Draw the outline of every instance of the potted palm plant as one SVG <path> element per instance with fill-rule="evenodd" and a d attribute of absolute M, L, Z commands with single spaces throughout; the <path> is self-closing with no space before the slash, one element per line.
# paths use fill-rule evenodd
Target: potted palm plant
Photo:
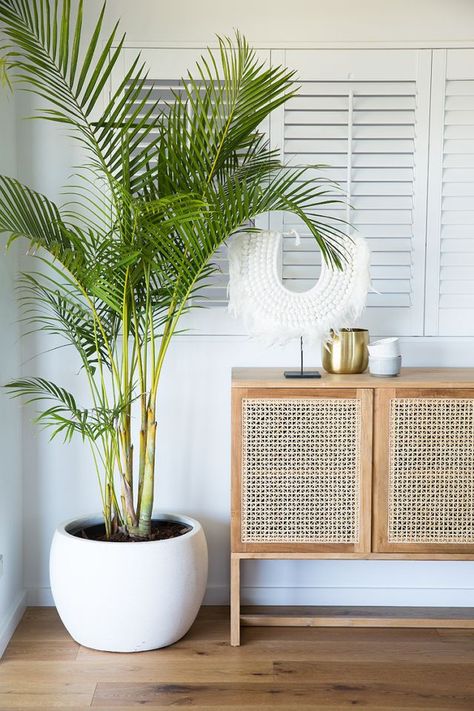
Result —
<path fill-rule="evenodd" d="M 285 68 L 264 66 L 242 36 L 219 40 L 217 49 L 203 56 L 163 111 L 138 56 L 104 106 L 102 95 L 119 60 L 124 41 L 117 28 L 103 37 L 104 6 L 91 35 L 85 38 L 82 31 L 83 1 L 79 0 L 73 13 L 70 0 L 1 0 L 2 60 L 12 85 L 38 95 L 43 107 L 36 116 L 54 122 L 81 143 L 83 159 L 66 191 L 65 203 L 61 205 L 12 178 L 0 175 L 0 231 L 9 234 L 8 244 L 21 237 L 30 242 L 29 254 L 37 267 L 21 275 L 21 297 L 29 327 L 53 334 L 75 349 L 82 365 L 79 396 L 42 377 L 26 377 L 6 385 L 12 394 L 40 406 L 37 420 L 66 441 L 77 435 L 89 446 L 96 469 L 102 514 L 69 522 L 57 528 L 52 542 L 50 571 L 53 596 L 63 622 L 77 641 L 93 648 L 117 651 L 145 650 L 171 644 L 185 633 L 195 618 L 204 594 L 207 572 L 207 548 L 201 525 L 188 517 L 154 512 L 155 452 L 158 419 L 157 394 L 168 348 L 183 313 L 193 307 L 193 299 L 215 269 L 211 257 L 225 241 L 259 216 L 273 210 L 290 210 L 306 223 L 327 261 L 340 266 L 339 228 L 317 214 L 330 201 L 325 183 L 307 179 L 304 169 L 284 167 L 258 127 L 270 112 L 295 94 L 294 75 Z"/>

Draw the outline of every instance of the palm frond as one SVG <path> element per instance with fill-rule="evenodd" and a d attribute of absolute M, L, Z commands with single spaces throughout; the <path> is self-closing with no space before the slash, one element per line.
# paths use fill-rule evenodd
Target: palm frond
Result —
<path fill-rule="evenodd" d="M 66 125 L 72 129 L 73 135 L 86 146 L 93 166 L 118 180 L 123 179 L 123 165 L 120 159 L 122 144 L 127 143 L 133 148 L 141 144 L 152 130 L 156 120 L 150 120 L 158 111 L 158 102 L 148 102 L 151 90 L 143 93 L 146 77 L 143 65 L 137 57 L 121 84 L 102 110 L 103 93 L 120 58 L 124 40 L 118 33 L 118 22 L 104 40 L 102 36 L 106 4 L 103 5 L 89 40 L 85 40 L 82 32 L 83 0 L 79 0 L 75 17 L 72 12 L 70 0 L 62 0 L 3 0 L 0 4 L 0 20 L 4 26 L 5 39 L 3 50 L 5 60 L 12 58 L 9 74 L 12 82 L 46 100 L 51 106 L 37 112 L 36 116 Z M 153 151 L 153 140 L 142 152 L 140 157 L 134 155 L 132 160 L 143 166 L 147 159 L 142 156 Z"/>
<path fill-rule="evenodd" d="M 48 406 L 39 413 L 36 420 L 45 427 L 52 429 L 51 439 L 62 433 L 65 442 L 70 441 L 74 434 L 79 434 L 82 439 L 89 439 L 94 442 L 108 432 L 114 432 L 119 418 L 129 403 L 123 401 L 115 408 L 96 407 L 88 408 L 82 408 L 78 406 L 74 397 L 69 391 L 43 378 L 36 377 L 12 381 L 5 386 L 10 392 L 12 398 L 24 397 L 27 403 L 55 403 Z"/>
<path fill-rule="evenodd" d="M 265 142 L 258 130 L 261 123 L 274 109 L 281 105 L 295 93 L 294 72 L 282 67 L 266 67 L 238 32 L 234 42 L 229 38 L 219 38 L 218 60 L 212 50 L 198 62 L 194 74 L 190 73 L 182 82 L 182 89 L 174 94 L 174 99 L 163 126 L 158 157 L 158 181 L 162 190 L 196 189 L 238 168 L 245 153 L 255 148 L 257 143 Z"/>
<path fill-rule="evenodd" d="M 19 281 L 19 300 L 24 321 L 29 330 L 24 335 L 38 331 L 48 332 L 63 339 L 66 343 L 75 348 L 81 359 L 84 368 L 93 376 L 99 362 L 109 370 L 111 369 L 110 356 L 106 346 L 102 332 L 98 329 L 88 304 L 84 300 L 81 293 L 65 280 L 59 281 L 50 274 L 42 272 L 23 273 Z M 97 305 L 102 323 L 106 328 L 109 342 L 114 343 L 118 335 L 119 325 L 110 312 Z"/>
<path fill-rule="evenodd" d="M 23 237 L 30 241 L 32 248 L 43 247 L 55 257 L 62 258 L 67 261 L 74 255 L 76 246 L 63 221 L 58 207 L 45 196 L 23 185 L 17 180 L 4 176 L 0 176 L 0 231 L 8 232 L 10 236 L 9 243 L 18 238 Z"/>
<path fill-rule="evenodd" d="M 0 86 L 12 90 L 12 87 L 8 73 L 9 65 L 7 58 L 3 57 L 0 57 Z"/>

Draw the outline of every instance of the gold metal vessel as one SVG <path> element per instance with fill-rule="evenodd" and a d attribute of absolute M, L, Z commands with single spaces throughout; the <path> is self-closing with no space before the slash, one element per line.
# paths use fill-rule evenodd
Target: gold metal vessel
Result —
<path fill-rule="evenodd" d="M 327 372 L 335 374 L 353 374 L 362 373 L 367 369 L 368 363 L 368 352 L 369 334 L 368 330 L 355 328 L 351 329 L 342 329 L 336 333 L 332 331 L 330 337 L 322 346 L 322 365 Z"/>

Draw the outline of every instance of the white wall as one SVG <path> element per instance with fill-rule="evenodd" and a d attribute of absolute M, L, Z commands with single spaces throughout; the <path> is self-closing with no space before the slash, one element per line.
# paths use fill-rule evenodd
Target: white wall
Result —
<path fill-rule="evenodd" d="M 23 580 L 23 525 L 21 438 L 21 417 L 18 405 L 7 398 L 6 392 L 2 389 L 0 393 L 0 554 L 3 558 L 0 568 L 0 655 L 22 613 L 24 603 Z M 20 351 L 18 318 L 15 288 L 15 275 L 18 264 L 17 250 L 13 249 L 6 255 L 3 238 L 0 249 L 0 386 L 18 376 L 20 372 Z M 0 86 L 0 133 L 1 139 L 0 174 L 16 175 L 15 135 L 15 110 L 13 97 Z"/>
<path fill-rule="evenodd" d="M 474 6 L 471 0 L 388 0 L 343 0 L 294 0 L 290 3 L 285 0 L 240 0 L 232 2 L 228 0 L 176 0 L 170 3 L 163 0 L 115 0 L 110 4 L 109 17 L 120 17 L 129 41 L 139 44 L 146 42 L 211 42 L 216 34 L 232 34 L 235 28 L 241 29 L 252 43 L 281 43 L 287 46 L 294 43 L 377 42 L 393 42 L 408 41 L 433 44 L 437 42 L 473 40 Z M 91 0 L 87 5 L 91 12 L 101 5 L 100 0 Z"/>
<path fill-rule="evenodd" d="M 207 601 L 216 603 L 228 600 L 229 519 L 230 367 L 297 364 L 298 345 L 269 349 L 241 337 L 209 337 L 201 336 L 177 337 L 168 356 L 160 398 L 161 414 L 159 440 L 157 496 L 159 508 L 189 513 L 203 521 L 210 544 L 210 575 Z M 189 1 L 115 0 L 110 6 L 129 31 L 129 40 L 139 45 L 145 42 L 211 42 L 215 33 L 231 33 L 237 26 L 256 44 L 308 42 L 399 42 L 405 40 L 431 45 L 461 40 L 474 45 L 474 4 L 468 0 L 368 1 L 341 0 L 331 3 L 309 0 L 258 2 Z M 471 605 L 474 588 L 474 563 L 324 561 L 311 563 L 264 562 L 246 563 L 244 571 L 244 597 L 249 601 L 275 603 L 330 603 Z M 49 545 L 54 526 L 63 519 L 98 508 L 94 478 L 89 461 L 79 445 L 49 444 L 47 434 L 39 432 L 32 424 L 32 411 L 24 410 L 24 435 L 28 445 L 24 454 L 25 494 L 25 534 L 29 544 L 25 553 L 25 583 L 30 592 L 30 603 L 50 602 L 47 562 Z M 20 126 L 19 159 L 22 177 L 54 198 L 72 163 L 65 138 L 59 139 L 57 130 L 36 123 Z M 474 361 L 474 341 L 412 339 L 404 343 L 405 365 L 472 365 Z M 50 376 L 73 390 L 77 380 L 65 355 L 58 352 L 33 360 L 23 372 Z M 25 345 L 24 361 L 44 345 L 31 341 Z M 319 364 L 319 353 L 313 348 L 307 353 L 310 364 Z M 99 0 L 89 1 L 88 8 L 99 7 Z"/>

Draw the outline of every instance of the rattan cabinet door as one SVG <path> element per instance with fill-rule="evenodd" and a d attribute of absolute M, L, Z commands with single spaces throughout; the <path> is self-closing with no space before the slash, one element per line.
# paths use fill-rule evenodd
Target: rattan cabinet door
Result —
<path fill-rule="evenodd" d="M 430 390 L 380 389 L 375 393 L 375 406 L 374 513 L 373 548 L 375 552 L 451 554 L 455 553 L 468 554 L 474 553 L 474 390 Z"/>
<path fill-rule="evenodd" d="M 370 550 L 370 527 L 372 428 L 372 392 L 368 390 L 327 390 L 307 389 L 234 389 L 233 409 L 232 551 L 240 552 L 366 552 Z"/>

